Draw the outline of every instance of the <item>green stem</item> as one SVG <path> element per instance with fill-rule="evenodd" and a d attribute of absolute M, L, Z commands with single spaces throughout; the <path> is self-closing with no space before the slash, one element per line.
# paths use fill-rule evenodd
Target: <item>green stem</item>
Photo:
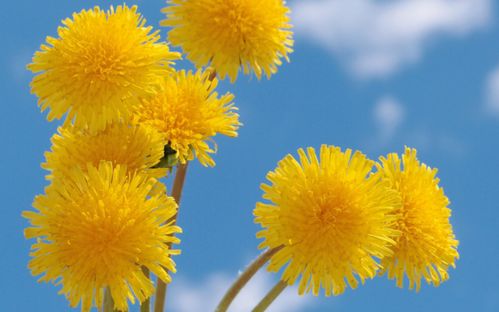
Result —
<path fill-rule="evenodd" d="M 180 207 L 180 203 L 183 187 L 187 170 L 188 163 L 183 164 L 178 164 L 176 172 L 172 190 L 172 196 L 175 200 L 178 206 L 177 212 L 174 217 L 174 225 L 177 221 L 178 213 Z M 156 290 L 155 303 L 154 308 L 154 312 L 163 312 L 164 310 L 166 294 L 167 285 L 163 281 L 158 278 Z"/>
<path fill-rule="evenodd" d="M 282 292 L 287 286 L 287 283 L 281 280 L 267 293 L 267 294 L 260 302 L 252 311 L 253 312 L 264 312 L 273 302 Z"/>
<path fill-rule="evenodd" d="M 150 298 L 148 298 L 143 302 L 141 303 L 140 308 L 140 312 L 150 312 Z M 145 276 L 147 276 L 149 279 L 150 277 L 150 273 L 148 268 L 144 267 L 142 267 L 142 270 Z"/>
<path fill-rule="evenodd" d="M 253 261 L 239 276 L 228 290 L 224 296 L 215 310 L 215 312 L 225 312 L 233 301 L 237 295 L 241 290 L 260 268 L 276 253 L 283 247 L 281 246 L 276 248 L 270 249 L 264 252 Z"/>
<path fill-rule="evenodd" d="M 104 296 L 103 309 L 104 312 L 114 312 L 114 302 L 109 288 L 106 288 Z"/>

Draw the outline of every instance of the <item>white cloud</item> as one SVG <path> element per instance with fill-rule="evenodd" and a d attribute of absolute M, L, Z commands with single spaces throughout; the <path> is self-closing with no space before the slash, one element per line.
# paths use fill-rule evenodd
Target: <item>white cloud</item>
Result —
<path fill-rule="evenodd" d="M 320 44 L 345 61 L 350 71 L 357 76 L 365 78 L 381 77 L 389 75 L 395 72 L 405 65 L 417 62 L 421 57 L 424 49 L 432 39 L 444 36 L 462 36 L 485 26 L 491 19 L 491 0 L 331 0 L 302 0 L 293 2 L 293 23 L 298 34 Z"/>
<path fill-rule="evenodd" d="M 487 112 L 494 115 L 499 116 L 499 66 L 489 75 L 486 86 L 486 108 Z"/>
<path fill-rule="evenodd" d="M 202 281 L 194 281 L 185 279 L 177 276 L 174 283 L 169 288 L 169 297 L 171 301 L 169 309 L 174 312 L 200 312 L 213 311 L 225 292 L 232 283 L 235 278 L 225 273 L 218 272 L 210 275 Z M 263 270 L 254 276 L 252 280 L 248 283 L 229 308 L 229 312 L 248 312 L 255 306 L 276 283 L 275 276 Z M 269 312 L 291 312 L 306 311 L 306 307 L 310 307 L 314 299 L 309 296 L 298 296 L 296 287 L 292 287 L 285 290 L 268 309 Z"/>
<path fill-rule="evenodd" d="M 394 98 L 390 96 L 385 96 L 378 100 L 374 107 L 373 112 L 373 118 L 375 123 L 378 128 L 379 132 L 379 140 L 382 142 L 386 142 L 393 137 L 405 118 L 405 110 L 401 103 Z"/>

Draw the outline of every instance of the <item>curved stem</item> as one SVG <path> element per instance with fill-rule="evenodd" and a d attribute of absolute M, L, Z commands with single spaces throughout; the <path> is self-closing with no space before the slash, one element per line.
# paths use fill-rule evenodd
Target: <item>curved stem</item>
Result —
<path fill-rule="evenodd" d="M 174 216 L 173 224 L 176 224 L 177 220 L 178 214 L 183 187 L 187 170 L 188 163 L 183 164 L 178 164 L 171 195 L 175 200 L 178 206 L 177 212 Z M 163 312 L 165 304 L 166 290 L 167 286 L 162 280 L 158 279 L 157 283 L 155 301 L 154 312 Z"/>
<path fill-rule="evenodd" d="M 215 310 L 215 312 L 225 312 L 228 308 L 234 299 L 241 290 L 260 268 L 276 253 L 283 247 L 281 246 L 276 248 L 270 249 L 264 252 L 253 261 L 239 276 L 226 293 Z"/>
<path fill-rule="evenodd" d="M 267 293 L 267 294 L 260 302 L 252 311 L 253 312 L 264 312 L 273 302 L 282 292 L 287 286 L 287 283 L 281 280 Z"/>

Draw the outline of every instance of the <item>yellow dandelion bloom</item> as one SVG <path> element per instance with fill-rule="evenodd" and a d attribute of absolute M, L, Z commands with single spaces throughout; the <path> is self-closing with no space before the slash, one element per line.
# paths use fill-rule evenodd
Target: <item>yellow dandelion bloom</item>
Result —
<path fill-rule="evenodd" d="M 165 142 L 160 134 L 154 129 L 141 126 L 133 126 L 117 123 L 109 126 L 104 130 L 95 134 L 69 126 L 59 128 L 59 133 L 54 135 L 51 140 L 52 144 L 51 151 L 45 153 L 46 162 L 42 164 L 43 168 L 51 172 L 49 179 L 64 178 L 76 167 L 86 170 L 88 163 L 96 167 L 103 161 L 110 161 L 114 166 L 118 165 L 125 166 L 130 174 L 141 172 L 155 178 L 160 178 L 166 175 L 166 168 L 152 168 L 158 164 L 163 156 Z"/>
<path fill-rule="evenodd" d="M 212 146 L 208 144 L 216 134 L 221 134 L 236 138 L 239 125 L 237 109 L 232 102 L 233 95 L 228 93 L 220 97 L 215 90 L 217 86 L 217 79 L 209 80 L 210 72 L 190 72 L 180 71 L 166 79 L 162 89 L 155 97 L 144 99 L 136 112 L 136 122 L 142 125 L 148 125 L 159 131 L 172 149 L 177 152 L 178 161 L 184 163 L 197 157 L 204 166 L 214 166 L 216 162 L 208 155 L 216 152 L 216 145 Z"/>
<path fill-rule="evenodd" d="M 167 7 L 162 10 L 166 15 L 166 19 L 162 21 L 160 25 L 172 27 L 167 37 L 174 45 L 182 47 L 188 58 L 198 67 L 208 65 L 213 66 L 223 80 L 228 75 L 233 83 L 236 79 L 241 67 L 245 75 L 253 71 L 260 80 L 263 73 L 268 77 L 277 72 L 277 66 L 282 64 L 281 58 L 288 60 L 288 54 L 292 52 L 293 40 L 288 17 L 289 11 L 283 0 L 169 0 Z"/>
<path fill-rule="evenodd" d="M 373 177 L 370 173 L 374 163 L 359 152 L 352 153 L 348 148 L 344 153 L 338 147 L 322 145 L 318 159 L 314 148 L 307 148 L 308 156 L 303 149 L 298 149 L 299 161 L 289 155 L 279 162 L 278 167 L 266 175 L 271 184 L 262 184 L 263 197 L 271 203 L 257 203 L 254 213 L 256 222 L 264 228 L 256 236 L 265 239 L 258 248 L 276 248 L 283 246 L 271 259 L 268 267 L 270 271 L 276 272 L 286 265 L 282 279 L 291 285 L 301 276 L 299 287 L 299 294 L 312 291 L 314 295 L 318 295 L 322 286 L 326 296 L 342 294 L 348 284 L 352 288 L 358 287 L 358 278 L 363 284 L 365 279 L 374 277 L 379 267 L 376 258 L 383 258 L 391 253 L 391 248 L 398 233 L 393 227 L 396 219 L 392 211 L 400 205 L 400 197 L 379 179 Z"/>
<path fill-rule="evenodd" d="M 170 52 L 166 43 L 159 43 L 159 31 L 152 32 L 152 27 L 145 27 L 146 20 L 137 12 L 136 5 L 130 8 L 124 5 L 113 8 L 106 12 L 97 7 L 91 10 L 84 10 L 63 21 L 63 26 L 58 29 L 59 38 L 47 37 L 47 44 L 41 45 L 41 51 L 36 52 L 28 69 L 37 74 L 31 84 L 32 92 L 38 96 L 42 112 L 49 107 L 48 120 L 61 119 L 65 113 L 68 119 L 73 119 L 78 128 L 89 126 L 91 131 L 101 130 L 109 123 L 129 118 L 132 107 L 138 98 L 155 93 L 161 78 L 169 73 L 171 61 L 179 58 L 178 53 Z"/>
<path fill-rule="evenodd" d="M 65 295 L 73 308 L 81 302 L 82 311 L 88 311 L 94 306 L 101 306 L 104 289 L 109 288 L 116 308 L 121 311 L 127 311 L 129 301 L 134 304 L 136 297 L 141 303 L 154 293 L 154 283 L 142 272 L 141 267 L 146 267 L 163 281 L 170 282 L 171 278 L 166 271 L 175 272 L 175 264 L 170 256 L 180 252 L 169 249 L 169 244 L 180 242 L 173 234 L 182 231 L 168 220 L 175 215 L 177 206 L 174 199 L 163 194 L 149 195 L 156 182 L 144 175 L 129 176 L 125 167 L 114 167 L 108 162 L 100 164 L 98 168 L 89 165 L 88 170 L 84 171 L 76 167 L 67 179 L 55 179 L 53 186 L 46 190 L 46 194 L 35 198 L 33 206 L 37 211 L 24 211 L 23 216 L 29 220 L 32 226 L 25 230 L 25 237 L 38 239 L 32 246 L 31 259 L 29 266 L 33 275 L 42 275 L 39 281 L 50 282 L 62 285 L 61 293 Z"/>
<path fill-rule="evenodd" d="M 403 287 L 404 274 L 408 277 L 410 289 L 420 290 L 422 278 L 436 286 L 448 279 L 447 271 L 450 266 L 455 267 L 455 261 L 459 257 L 457 249 L 458 242 L 455 238 L 449 219 L 452 213 L 448 207 L 449 201 L 439 184 L 439 180 L 436 176 L 437 171 L 418 161 L 416 149 L 406 148 L 401 160 L 396 153 L 389 154 L 386 158 L 381 157 L 378 166 L 378 173 L 384 180 L 388 181 L 393 189 L 400 193 L 403 203 L 398 212 L 400 218 L 397 223 L 397 227 L 401 234 L 397 239 L 393 255 L 383 259 L 382 264 L 386 273 L 390 279 L 396 279 L 398 287 Z"/>

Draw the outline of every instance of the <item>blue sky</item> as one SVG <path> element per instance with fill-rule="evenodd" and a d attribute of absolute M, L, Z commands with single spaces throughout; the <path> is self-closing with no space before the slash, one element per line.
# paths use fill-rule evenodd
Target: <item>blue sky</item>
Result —
<path fill-rule="evenodd" d="M 188 312 L 208 311 L 239 270 L 258 254 L 255 234 L 258 228 L 253 222 L 252 209 L 261 196 L 259 185 L 282 157 L 300 147 L 319 147 L 322 143 L 362 150 L 373 159 L 392 151 L 401 152 L 405 145 L 417 148 L 422 161 L 439 169 L 440 182 L 452 203 L 452 222 L 458 239 L 461 258 L 450 272 L 450 280 L 438 288 L 425 285 L 419 293 L 396 288 L 392 281 L 378 278 L 355 290 L 347 290 L 342 296 L 330 298 L 298 297 L 295 289 L 288 289 L 269 311 L 428 311 L 446 310 L 461 311 L 499 311 L 499 242 L 499 208 L 497 199 L 499 164 L 497 157 L 499 149 L 499 8 L 490 0 L 301 0 L 290 1 L 296 33 L 296 45 L 289 64 L 284 64 L 272 79 L 259 81 L 254 77 L 240 77 L 235 85 L 221 83 L 221 90 L 234 92 L 243 124 L 238 139 L 218 138 L 219 152 L 215 157 L 217 167 L 210 169 L 195 163 L 189 168 L 179 220 L 182 227 L 182 255 L 176 258 L 178 271 L 171 286 L 167 311 Z M 57 294 L 58 288 L 48 284 L 38 284 L 26 268 L 31 241 L 26 241 L 21 233 L 28 223 L 20 217 L 22 210 L 30 209 L 32 198 L 43 191 L 46 182 L 40 164 L 57 124 L 47 122 L 36 105 L 36 98 L 29 93 L 30 74 L 24 68 L 47 35 L 54 35 L 61 20 L 82 9 L 97 5 L 121 4 L 121 1 L 25 1 L 4 2 L 0 15 L 2 42 L 0 84 L 3 112 L 0 116 L 1 170 L 5 177 L 0 181 L 3 203 L 0 212 L 0 241 L 4 251 L 0 261 L 3 273 L 0 285 L 1 311 L 70 311 L 65 298 Z M 245 311 L 272 286 L 278 276 L 262 272 L 244 292 L 232 311 Z M 138 5 L 150 25 L 158 27 L 163 1 L 126 1 Z"/>

